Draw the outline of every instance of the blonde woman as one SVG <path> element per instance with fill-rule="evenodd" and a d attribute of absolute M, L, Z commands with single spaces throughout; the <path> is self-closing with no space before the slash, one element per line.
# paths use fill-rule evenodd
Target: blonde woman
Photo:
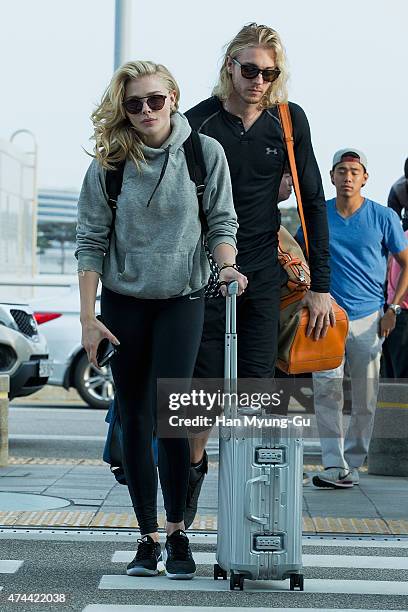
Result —
<path fill-rule="evenodd" d="M 178 112 L 179 87 L 166 67 L 146 61 L 128 62 L 118 69 L 92 117 L 96 142 L 93 160 L 85 176 L 78 206 L 77 251 L 81 304 L 82 342 L 92 363 L 97 367 L 96 352 L 101 339 L 107 338 L 118 347 L 111 364 L 123 433 L 124 468 L 131 498 L 141 534 L 136 555 L 126 570 L 129 575 L 152 576 L 158 574 L 157 563 L 161 558 L 157 518 L 157 475 L 152 454 L 152 436 L 155 423 L 156 380 L 160 378 L 189 379 L 192 375 L 202 333 L 204 306 L 203 289 L 207 282 L 209 270 L 203 247 L 195 184 L 190 180 L 183 144 L 192 131 L 185 117 Z M 195 567 L 183 521 L 189 473 L 189 445 L 187 437 L 159 438 L 158 468 L 167 520 L 164 559 L 167 577 L 187 580 L 195 575 Z M 235 267 L 237 222 L 233 206 L 228 166 L 221 146 L 212 138 L 200 136 L 207 172 L 203 206 L 208 225 L 207 243 L 221 269 L 220 281 L 238 280 L 240 294 L 246 286 L 247 280 Z M 114 226 L 105 186 L 106 170 L 126 159 Z M 95 299 L 99 279 L 102 283 L 101 310 L 103 323 L 95 318 Z"/>
<path fill-rule="evenodd" d="M 237 262 L 249 281 L 248 290 L 238 301 L 237 310 L 239 340 L 238 351 L 238 377 L 268 379 L 274 376 L 277 351 L 280 291 L 280 268 L 277 257 L 278 233 L 280 218 L 277 202 L 280 184 L 286 161 L 286 151 L 276 103 L 288 101 L 287 85 L 288 73 L 286 53 L 278 32 L 268 26 L 252 23 L 243 27 L 226 47 L 218 82 L 213 91 L 213 96 L 187 111 L 186 115 L 192 127 L 200 133 L 216 138 L 225 150 L 231 174 L 235 208 L 239 224 L 237 236 L 238 253 Z M 329 325 L 333 322 L 331 301 L 329 296 L 328 233 L 325 202 L 321 179 L 312 146 L 308 122 L 302 107 L 289 101 L 293 125 L 295 153 L 310 244 L 311 291 L 307 293 L 303 305 L 308 307 L 310 312 L 308 333 L 317 338 L 326 334 Z M 203 335 L 195 372 L 197 378 L 218 378 L 223 372 L 223 300 L 214 299 L 207 302 Z M 207 468 L 205 449 L 210 429 L 191 439 L 191 469 L 185 522 L 190 525 L 196 513 L 199 493 Z"/>

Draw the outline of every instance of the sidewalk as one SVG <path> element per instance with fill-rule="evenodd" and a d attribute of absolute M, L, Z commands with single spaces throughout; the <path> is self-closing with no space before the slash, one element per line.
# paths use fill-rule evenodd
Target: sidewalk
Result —
<path fill-rule="evenodd" d="M 83 460 L 37 459 L 11 458 L 9 467 L 0 468 L 0 527 L 121 528 L 137 528 L 127 488 L 116 483 L 107 466 L 98 460 Z M 304 486 L 303 511 L 303 526 L 305 534 L 345 533 L 352 534 L 408 535 L 408 478 L 374 476 L 361 472 L 360 485 L 346 490 L 319 490 L 310 485 Z M 201 505 L 192 529 L 210 531 L 217 529 L 217 479 L 218 461 L 211 461 L 200 499 Z M 306 458 L 305 469 L 312 474 L 322 467 L 308 462 L 316 460 Z M 162 498 L 159 492 L 159 525 L 163 526 L 164 519 Z"/>

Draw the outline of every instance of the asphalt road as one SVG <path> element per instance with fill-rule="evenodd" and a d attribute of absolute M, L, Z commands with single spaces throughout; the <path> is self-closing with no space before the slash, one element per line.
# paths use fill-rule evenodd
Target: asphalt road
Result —
<path fill-rule="evenodd" d="M 75 407 L 43 407 L 36 404 L 32 406 L 21 406 L 11 405 L 9 411 L 9 452 L 11 456 L 28 457 L 67 458 L 100 459 L 102 455 L 107 429 L 107 425 L 104 421 L 106 411 Z"/>
<path fill-rule="evenodd" d="M 408 603 L 407 595 L 391 595 L 394 589 L 404 588 L 407 583 L 408 571 L 397 568 L 399 562 L 405 565 L 406 549 L 392 548 L 365 548 L 363 543 L 355 547 L 350 543 L 349 548 L 310 546 L 304 546 L 304 560 L 305 592 L 290 592 L 288 583 L 259 584 L 262 589 L 274 587 L 272 591 L 256 592 L 254 583 L 246 580 L 244 591 L 230 591 L 227 582 L 212 580 L 213 566 L 208 560 L 199 565 L 196 579 L 177 584 L 163 576 L 146 579 L 124 577 L 126 562 L 115 562 L 113 555 L 119 551 L 135 551 L 135 543 L 120 541 L 120 535 L 117 541 L 100 542 L 36 540 L 0 540 L 0 559 L 16 559 L 24 562 L 16 572 L 0 574 L 0 608 L 3 612 L 39 610 L 45 612 L 82 611 L 88 604 L 101 604 L 151 606 L 163 605 L 178 612 L 183 612 L 183 606 L 194 606 L 196 611 L 205 610 L 200 604 L 207 606 L 244 606 L 281 609 L 312 608 L 319 609 L 406 610 Z M 10 601 L 10 594 L 31 593 L 65 595 L 64 603 L 20 604 Z M 215 553 L 215 545 L 195 544 L 193 548 L 197 559 L 199 552 Z M 395 559 L 397 569 L 384 569 L 383 556 Z M 316 592 L 319 588 L 324 589 L 333 579 L 337 584 L 337 592 Z M 389 594 L 368 594 L 370 590 L 378 591 L 378 584 L 389 590 Z M 123 577 L 126 583 L 121 587 L 112 586 Z M 326 564 L 321 562 L 322 555 L 328 555 Z M 329 567 L 335 558 L 339 567 Z M 203 591 L 197 590 L 201 580 Z M 101 581 L 105 575 L 105 587 Z M 320 555 L 320 562 L 314 562 Z"/>
<path fill-rule="evenodd" d="M 31 406 L 25 405 L 12 404 L 9 409 L 9 456 L 24 457 L 32 457 L 90 459 L 101 459 L 103 451 L 108 426 L 105 422 L 106 411 L 76 406 L 43 406 L 36 403 Z M 218 448 L 218 440 L 214 438 L 209 441 L 210 453 L 214 459 Z"/>

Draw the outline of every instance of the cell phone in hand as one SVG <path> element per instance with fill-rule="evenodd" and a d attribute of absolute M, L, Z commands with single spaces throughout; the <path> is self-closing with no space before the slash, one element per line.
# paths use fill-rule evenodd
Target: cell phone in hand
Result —
<path fill-rule="evenodd" d="M 100 342 L 97 349 L 96 360 L 99 367 L 102 367 L 108 364 L 108 363 L 115 353 L 117 353 L 117 349 L 107 338 L 103 338 Z M 101 317 L 99 314 L 96 318 L 100 321 L 103 322 Z"/>
<path fill-rule="evenodd" d="M 103 338 L 99 344 L 97 349 L 96 360 L 99 367 L 103 367 L 103 366 L 107 365 L 110 360 L 117 351 L 115 346 L 106 338 Z"/>

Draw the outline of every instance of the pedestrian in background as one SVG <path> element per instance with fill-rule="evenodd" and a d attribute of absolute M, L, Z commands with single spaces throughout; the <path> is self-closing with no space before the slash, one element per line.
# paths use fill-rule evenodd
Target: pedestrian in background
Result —
<path fill-rule="evenodd" d="M 284 169 L 283 175 L 280 183 L 277 200 L 278 204 L 287 200 L 292 195 L 293 187 L 293 182 L 291 173 L 288 165 L 286 162 Z"/>
<path fill-rule="evenodd" d="M 388 206 L 394 210 L 398 214 L 400 218 L 403 216 L 403 212 L 405 211 L 405 216 L 408 216 L 408 158 L 406 158 L 404 166 L 404 175 L 397 180 L 392 186 L 388 198 Z"/>
<path fill-rule="evenodd" d="M 157 474 L 152 451 L 152 438 L 155 422 L 156 380 L 160 378 L 190 379 L 192 375 L 202 333 L 204 309 L 204 289 L 210 272 L 203 244 L 196 188 L 189 174 L 183 145 L 192 132 L 187 119 L 178 112 L 179 88 L 170 72 L 162 65 L 144 61 L 126 63 L 117 70 L 99 106 L 92 115 L 96 143 L 93 160 L 85 176 L 78 205 L 77 250 L 81 306 L 82 342 L 92 363 L 97 367 L 96 354 L 100 341 L 105 337 L 119 347 L 111 365 L 123 434 L 123 452 L 125 475 L 141 534 L 135 559 L 126 567 L 129 575 L 150 576 L 158 574 L 157 564 L 161 557 L 157 518 Z M 196 569 L 183 522 L 190 465 L 189 440 L 185 436 L 174 438 L 158 437 L 158 468 L 167 520 L 166 527 L 167 536 L 163 555 L 168 578 L 193 578 Z M 222 147 L 212 138 L 200 136 L 207 169 L 203 206 L 208 225 L 207 243 L 217 263 L 235 262 L 237 221 L 233 205 L 229 171 Z M 106 170 L 125 160 L 123 179 L 114 225 L 105 185 Z M 233 267 L 227 267 L 220 274 L 221 281 L 238 280 L 240 293 L 246 285 L 246 278 Z M 95 318 L 95 299 L 99 278 L 102 283 L 101 305 L 102 323 Z"/>
<path fill-rule="evenodd" d="M 395 329 L 384 342 L 381 369 L 382 376 L 387 379 L 404 379 L 408 378 L 408 295 L 405 295 L 400 303 L 401 311 L 397 319 Z M 397 180 L 391 188 L 388 199 L 388 206 L 397 212 L 402 221 L 403 229 L 408 237 L 408 158 L 406 158 L 404 168 L 404 175 Z M 396 259 L 392 257 L 389 262 L 387 276 L 387 304 L 390 302 L 400 275 L 401 269 Z"/>
<path fill-rule="evenodd" d="M 408 379 L 408 291 L 399 303 L 398 315 L 396 318 L 396 324 L 394 329 L 385 340 L 383 345 L 382 364 L 382 376 L 387 379 Z M 397 285 L 401 274 L 401 268 L 395 257 L 390 257 L 387 276 L 387 308 L 392 301 L 392 298 L 395 294 Z M 404 208 L 402 215 L 403 228 L 408 239 L 408 211 Z"/>
<path fill-rule="evenodd" d="M 350 320 L 350 326 L 343 363 L 336 369 L 313 373 L 314 404 L 322 451 L 322 460 L 325 470 L 313 477 L 313 485 L 322 488 L 348 488 L 359 484 L 359 469 L 365 461 L 372 433 L 379 385 L 379 374 L 382 343 L 394 328 L 402 299 L 408 288 L 408 241 L 402 230 L 398 216 L 394 211 L 363 196 L 361 192 L 368 180 L 366 155 L 355 148 L 346 148 L 335 153 L 330 174 L 332 182 L 336 189 L 336 197 L 327 202 L 327 209 L 330 235 L 331 293 L 336 300 L 346 311 Z M 387 312 L 383 314 L 384 298 L 383 287 L 389 251 L 395 256 L 402 269 Z M 351 381 L 351 415 L 347 433 L 343 433 L 343 378 L 346 364 Z"/>

